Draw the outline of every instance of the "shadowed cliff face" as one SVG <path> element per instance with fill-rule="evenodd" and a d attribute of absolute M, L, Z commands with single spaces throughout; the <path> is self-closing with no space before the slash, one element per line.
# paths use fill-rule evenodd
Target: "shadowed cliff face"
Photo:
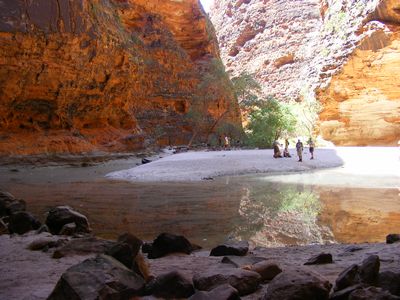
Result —
<path fill-rule="evenodd" d="M 205 138 L 215 121 L 241 126 L 238 107 L 228 79 L 221 67 L 217 45 L 213 30 L 197 0 L 184 1 L 82 0 L 37 0 L 29 1 L 1 0 L 0 5 L 0 154 L 26 154 L 55 152 L 118 151 L 141 149 L 153 143 L 160 145 L 187 143 L 192 136 L 196 126 L 187 113 L 196 106 L 208 124 L 202 125 L 199 137 Z"/>
<path fill-rule="evenodd" d="M 399 78 L 399 33 L 400 3 L 396 0 L 308 0 L 304 1 L 288 0 L 254 0 L 250 1 L 232 0 L 221 0 L 216 3 L 211 13 L 211 17 L 217 30 L 222 58 L 234 77 L 244 71 L 255 74 L 256 78 L 262 83 L 265 94 L 274 94 L 281 100 L 308 101 L 316 97 L 322 104 L 318 129 L 324 138 L 338 145 L 396 145 L 400 137 L 400 99 L 398 82 Z"/>

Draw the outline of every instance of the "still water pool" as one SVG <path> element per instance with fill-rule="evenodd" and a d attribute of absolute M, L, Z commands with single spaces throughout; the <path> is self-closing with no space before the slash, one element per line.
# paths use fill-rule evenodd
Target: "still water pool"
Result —
<path fill-rule="evenodd" d="M 41 168 L 21 167 L 16 170 L 9 167 L 0 167 L 0 189 L 8 191 L 27 201 L 28 209 L 43 220 L 48 209 L 56 205 L 69 205 L 87 216 L 96 235 L 107 238 L 113 238 L 124 232 L 129 231 L 146 240 L 152 239 L 158 234 L 165 231 L 184 235 L 194 242 L 205 247 L 210 247 L 229 238 L 244 239 L 261 246 L 274 246 L 340 242 L 344 243 L 384 241 L 386 234 L 400 231 L 400 192 L 395 186 L 377 187 L 337 184 L 318 184 L 319 180 L 304 180 L 312 178 L 329 178 L 335 175 L 331 172 L 322 171 L 306 174 L 272 176 L 258 175 L 218 178 L 212 181 L 185 183 L 132 183 L 115 181 L 104 179 L 103 175 L 119 166 L 108 168 L 96 166 L 81 168 L 66 166 Z"/>

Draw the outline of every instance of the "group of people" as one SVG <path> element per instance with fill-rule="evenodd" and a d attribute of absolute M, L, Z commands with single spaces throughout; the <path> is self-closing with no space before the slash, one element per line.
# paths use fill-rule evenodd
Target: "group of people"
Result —
<path fill-rule="evenodd" d="M 275 141 L 273 145 L 274 153 L 273 157 L 276 158 L 280 158 L 285 157 L 290 158 L 291 156 L 288 149 L 289 145 L 289 143 L 288 139 L 285 139 L 285 147 L 283 151 L 283 157 L 280 149 L 281 143 L 280 145 L 278 141 Z M 296 144 L 296 150 L 298 158 L 298 162 L 302 162 L 303 158 L 303 154 L 304 148 L 303 144 L 299 138 Z M 314 142 L 311 138 L 308 142 L 310 155 L 311 155 L 310 160 L 314 159 L 314 154 L 315 144 Z"/>

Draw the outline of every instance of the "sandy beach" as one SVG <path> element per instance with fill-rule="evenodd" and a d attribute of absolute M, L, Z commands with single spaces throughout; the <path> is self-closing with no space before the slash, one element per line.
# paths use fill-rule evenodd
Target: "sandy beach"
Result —
<path fill-rule="evenodd" d="M 309 152 L 306 148 L 303 155 L 303 162 L 298 162 L 294 149 L 290 149 L 292 158 L 273 158 L 273 150 L 243 150 L 221 151 L 203 151 L 182 153 L 169 156 L 150 163 L 129 169 L 110 173 L 105 176 L 108 178 L 138 182 L 177 181 L 194 181 L 207 180 L 217 177 L 262 173 L 273 174 L 311 171 L 321 169 L 342 167 L 342 173 L 376 177 L 380 176 L 400 177 L 400 149 L 393 147 L 337 147 L 335 148 L 320 148 L 315 151 L 315 159 L 311 161 Z"/>

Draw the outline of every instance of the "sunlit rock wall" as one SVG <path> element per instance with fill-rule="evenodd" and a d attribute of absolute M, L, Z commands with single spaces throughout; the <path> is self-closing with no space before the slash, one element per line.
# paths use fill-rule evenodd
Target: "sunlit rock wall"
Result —
<path fill-rule="evenodd" d="M 273 94 L 281 100 L 312 101 L 316 97 L 322 104 L 318 129 L 324 138 L 338 145 L 395 145 L 400 138 L 399 109 L 399 65 L 398 54 L 400 2 L 393 0 L 308 0 L 304 1 L 288 0 L 223 0 L 217 1 L 211 12 L 211 17 L 217 31 L 223 59 L 232 75 L 236 76 L 243 72 L 254 73 L 256 78 L 261 82 L 265 95 Z"/>
<path fill-rule="evenodd" d="M 320 131 L 325 138 L 339 145 L 397 145 L 400 138 L 400 1 L 383 1 L 374 12 L 370 14 L 365 25 L 359 33 L 362 38 L 358 43 L 356 48 L 338 73 L 333 76 L 328 87 L 318 90 L 317 97 L 323 105 L 323 109 L 320 115 Z"/>
<path fill-rule="evenodd" d="M 234 95 L 219 58 L 219 52 L 213 29 L 197 0 L 180 1 L 166 0 L 137 1 L 129 0 L 30 0 L 1 0 L 0 5 L 0 154 L 23 154 L 98 151 L 123 151 L 141 149 L 151 145 L 186 144 L 197 129 L 199 138 L 204 138 L 216 120 L 240 127 L 240 116 Z M 198 129 L 188 113 L 194 105 L 201 106 L 201 115 L 209 124 Z"/>

